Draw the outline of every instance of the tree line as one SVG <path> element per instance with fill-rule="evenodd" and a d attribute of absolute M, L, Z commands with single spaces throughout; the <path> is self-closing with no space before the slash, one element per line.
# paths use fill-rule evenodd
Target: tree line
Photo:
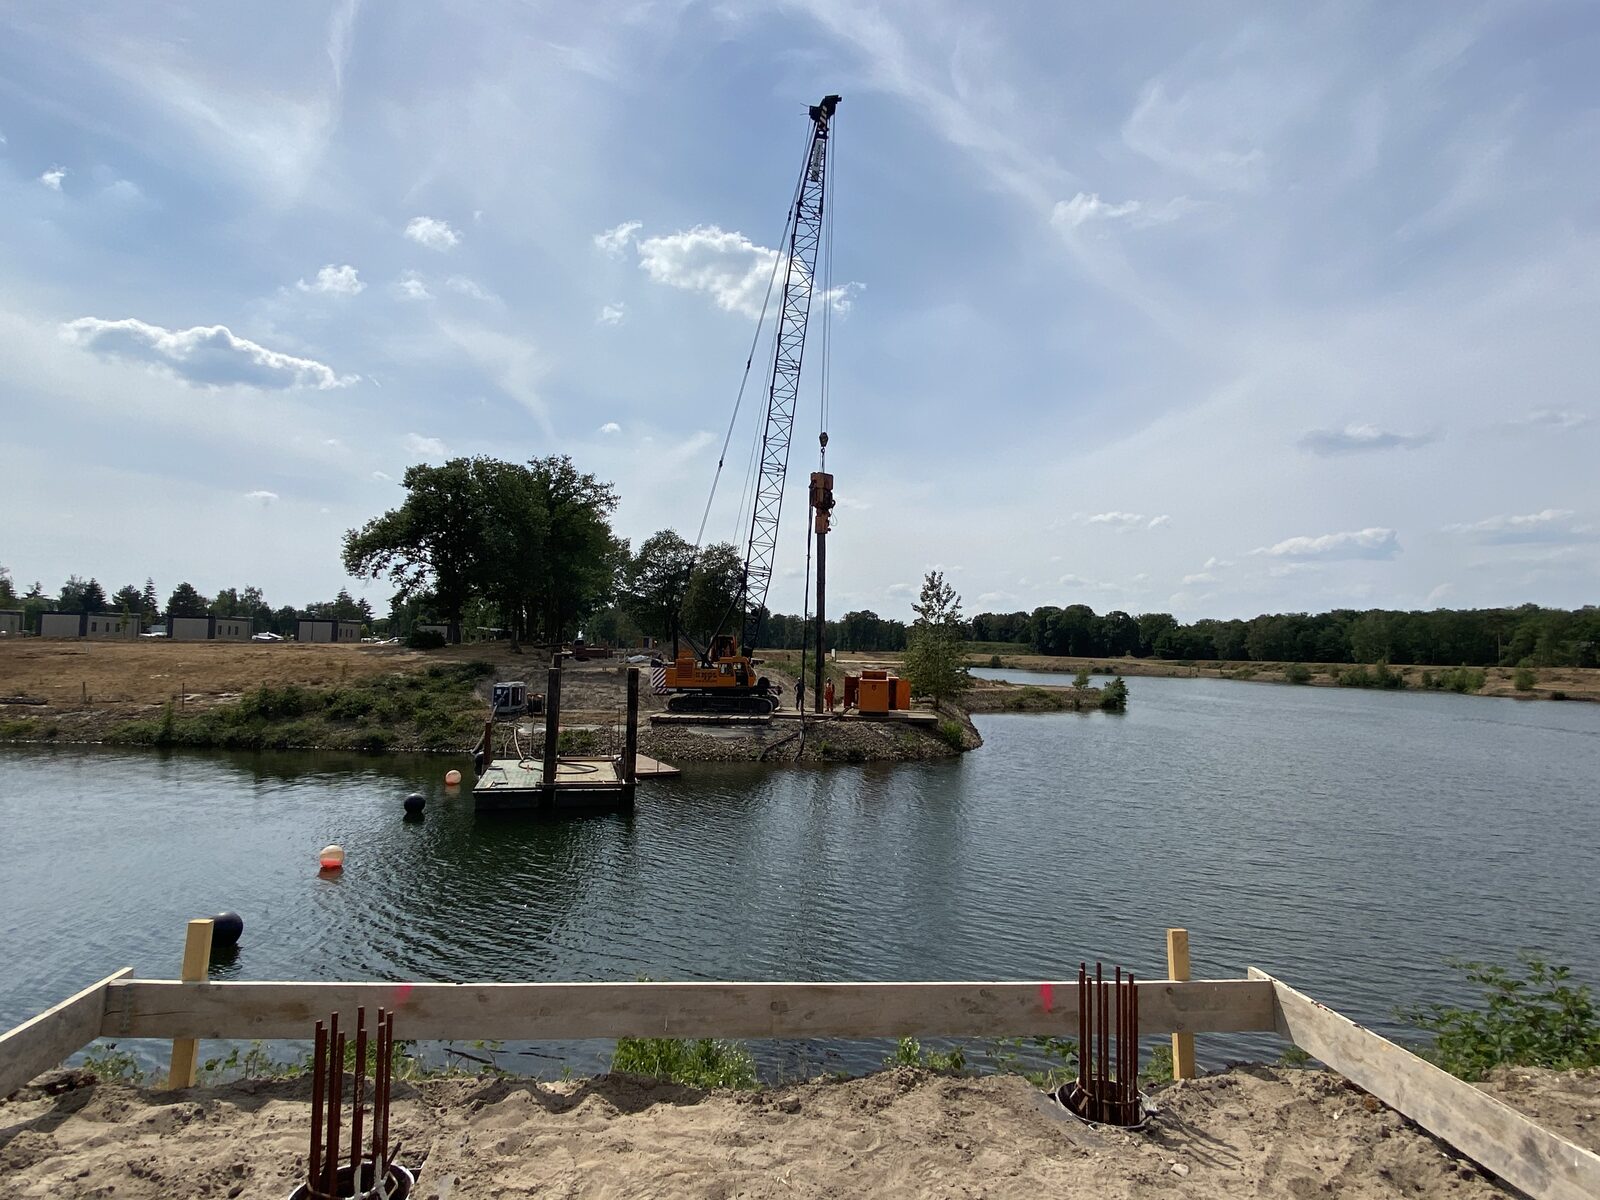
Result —
<path fill-rule="evenodd" d="M 169 617 L 237 617 L 251 619 L 255 631 L 293 636 L 301 616 L 360 621 L 368 627 L 379 624 L 368 601 L 355 599 L 343 588 L 333 600 L 275 608 L 266 602 L 262 589 L 252 586 L 222 589 L 213 597 L 207 597 L 187 581 L 182 582 L 162 601 L 153 579 L 148 577 L 142 587 L 130 583 L 109 594 L 96 578 L 71 575 L 56 593 L 47 592 L 40 581 L 33 582 L 25 591 L 19 592 L 9 569 L 0 565 L 0 609 L 22 610 L 25 630 L 39 632 L 39 618 L 44 612 L 86 613 L 111 613 L 139 616 L 146 629 Z"/>
<path fill-rule="evenodd" d="M 1556 609 L 1529 604 L 1516 607 L 1469 610 L 1335 610 L 1318 614 L 1296 613 L 1264 614 L 1248 620 L 1204 619 L 1185 624 L 1168 613 L 1131 614 L 1114 610 L 1099 616 L 1086 605 L 1045 606 L 1026 612 L 976 614 L 969 623 L 969 637 L 974 642 L 1014 644 L 1037 654 L 1088 657 L 1154 657 L 1163 659 L 1494 666 L 1600 666 L 1600 608 Z"/>

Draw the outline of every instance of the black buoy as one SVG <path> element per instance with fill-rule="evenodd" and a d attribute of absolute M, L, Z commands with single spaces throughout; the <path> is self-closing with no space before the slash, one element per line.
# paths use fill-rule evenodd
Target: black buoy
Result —
<path fill-rule="evenodd" d="M 228 911 L 216 915 L 213 919 L 212 948 L 216 950 L 232 948 L 238 944 L 242 935 L 244 924 L 240 915 L 234 912 Z"/>
<path fill-rule="evenodd" d="M 404 803 L 405 812 L 409 815 L 420 815 L 423 811 L 426 803 L 424 795 L 417 793 L 412 793 L 405 798 Z"/>

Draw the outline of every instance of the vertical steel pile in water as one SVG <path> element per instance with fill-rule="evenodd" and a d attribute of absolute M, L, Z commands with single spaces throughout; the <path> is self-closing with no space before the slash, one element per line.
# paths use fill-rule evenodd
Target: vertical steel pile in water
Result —
<path fill-rule="evenodd" d="M 390 1154 L 388 1137 L 391 1093 L 394 1015 L 379 1007 L 374 1033 L 370 1127 L 364 1127 L 369 1040 L 364 1006 L 357 1013 L 351 1098 L 352 1113 L 348 1165 L 340 1166 L 341 1118 L 348 1036 L 339 1030 L 339 1013 L 333 1013 L 327 1023 L 316 1022 L 314 1038 L 311 1126 L 307 1181 L 294 1195 L 314 1200 L 361 1196 L 398 1197 L 407 1193 L 410 1176 L 398 1169 Z M 369 1141 L 364 1154 L 363 1133 Z"/>
<path fill-rule="evenodd" d="M 1114 979 L 1105 979 L 1102 964 L 1097 962 L 1093 980 L 1089 979 L 1086 963 L 1081 963 L 1078 981 L 1079 1016 L 1078 1079 L 1058 1090 L 1057 1097 L 1072 1113 L 1088 1121 L 1123 1126 L 1137 1125 L 1143 1117 L 1138 1090 L 1139 1051 L 1138 1046 L 1138 996 L 1134 976 L 1117 968 Z"/>

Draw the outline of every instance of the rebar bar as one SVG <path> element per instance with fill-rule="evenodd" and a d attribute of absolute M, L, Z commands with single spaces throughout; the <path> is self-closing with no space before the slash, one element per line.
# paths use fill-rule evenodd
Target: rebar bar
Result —
<path fill-rule="evenodd" d="M 1076 1083 L 1060 1088 L 1057 1095 L 1070 1110 L 1088 1121 L 1129 1126 L 1138 1124 L 1141 1112 L 1138 1090 L 1139 1051 L 1137 986 L 1134 975 L 1117 966 L 1109 979 L 1099 962 L 1091 980 L 1084 961 L 1078 971 L 1078 1062 Z"/>
<path fill-rule="evenodd" d="M 387 1195 L 390 1181 L 389 1126 L 395 1015 L 378 1008 L 378 1019 L 369 1036 L 365 1007 L 357 1008 L 350 1096 L 352 1114 L 349 1147 L 348 1188 L 341 1177 L 340 1148 L 346 1053 L 349 1047 L 349 1035 L 339 1032 L 339 1013 L 333 1013 L 327 1023 L 316 1022 L 313 1057 L 311 1132 L 305 1194 L 311 1200 L 337 1200 L 342 1197 L 373 1194 Z M 373 1049 L 371 1107 L 366 1109 L 368 1050 Z"/>

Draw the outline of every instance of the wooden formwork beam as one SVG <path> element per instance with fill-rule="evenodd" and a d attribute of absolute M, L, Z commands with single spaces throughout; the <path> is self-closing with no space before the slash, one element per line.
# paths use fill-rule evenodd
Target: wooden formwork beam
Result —
<path fill-rule="evenodd" d="M 1555 1134 L 1509 1106 L 1321 1004 L 1261 970 L 1250 967 L 1249 978 L 1273 985 L 1274 1024 L 1279 1034 L 1535 1200 L 1591 1200 L 1600 1195 L 1600 1156 Z"/>
<path fill-rule="evenodd" d="M 7 1096 L 36 1076 L 56 1066 L 101 1035 L 109 985 L 131 974 L 132 968 L 128 967 L 88 987 L 0 1036 L 0 1098 Z"/>
<path fill-rule="evenodd" d="M 1191 971 L 1188 932 L 1180 928 L 1168 928 L 1167 936 L 1168 978 L 1177 981 L 1189 980 Z M 1173 1079 L 1178 1080 L 1195 1078 L 1195 1045 L 1193 1032 L 1176 1032 L 1172 1036 Z"/>
<path fill-rule="evenodd" d="M 1077 982 L 751 983 L 519 983 L 499 984 L 243 982 L 202 983 L 134 980 L 117 983 L 108 994 L 103 1029 L 122 1037 L 278 1039 L 306 1038 L 315 1020 L 331 1012 L 383 1006 L 395 1010 L 400 1037 L 425 1040 L 474 1039 L 533 1040 L 634 1037 L 844 1037 L 1069 1035 L 1077 1028 Z M 1183 982 L 1147 981 L 1138 983 L 1141 1028 L 1148 1033 L 1265 1031 L 1273 1028 L 1272 985 L 1244 979 Z"/>
<path fill-rule="evenodd" d="M 191 920 L 187 923 L 185 944 L 179 977 L 185 982 L 200 982 L 207 978 L 215 922 L 208 918 Z M 195 1083 L 198 1051 L 197 1040 L 191 1036 L 173 1039 L 167 1085 L 168 1090 L 192 1087 Z"/>

